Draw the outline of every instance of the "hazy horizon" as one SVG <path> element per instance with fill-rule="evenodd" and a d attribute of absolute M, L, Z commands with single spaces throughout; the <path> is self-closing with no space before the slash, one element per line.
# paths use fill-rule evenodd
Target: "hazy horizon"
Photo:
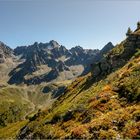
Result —
<path fill-rule="evenodd" d="M 134 30 L 136 26 L 137 21 L 140 19 L 138 15 L 140 11 L 139 6 L 140 2 L 127 0 L 122 1 L 108 0 L 105 1 L 101 0 L 97 1 L 97 0 L 42 0 L 23 0 L 19 1 L 15 0 L 0 0 L 0 16 L 1 20 L 0 27 L 1 34 L 0 35 L 0 41 L 4 42 L 9 46 L 13 48 L 17 46 L 34 44 L 32 43 L 37 42 L 49 42 L 50 40 L 54 40 L 63 45 L 69 48 L 79 45 L 83 47 L 83 48 L 100 49 L 109 42 L 111 42 L 115 45 L 121 41 L 125 38 L 125 34 L 129 26 Z"/>

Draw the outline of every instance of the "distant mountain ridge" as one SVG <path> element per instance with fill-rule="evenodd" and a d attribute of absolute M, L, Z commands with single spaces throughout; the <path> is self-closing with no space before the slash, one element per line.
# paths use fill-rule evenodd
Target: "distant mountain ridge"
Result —
<path fill-rule="evenodd" d="M 112 43 L 108 43 L 102 50 L 95 49 L 95 50 L 88 49 L 84 49 L 80 46 L 77 46 L 72 48 L 68 50 L 65 46 L 61 45 L 52 39 L 49 43 L 39 43 L 35 42 L 33 45 L 25 46 L 18 47 L 13 50 L 14 51 L 14 55 L 19 56 L 22 61 L 24 59 L 23 63 L 20 64 L 14 69 L 9 73 L 10 78 L 8 82 L 10 84 L 18 84 L 22 83 L 29 84 L 38 84 L 44 82 L 49 82 L 57 79 L 57 78 L 62 80 L 71 79 L 78 76 L 86 74 L 90 71 L 90 64 L 94 61 L 96 62 L 100 60 L 103 56 L 105 54 L 114 47 Z M 46 66 L 46 68 L 42 74 L 33 74 L 42 69 L 42 66 Z M 33 76 L 28 76 L 31 75 Z"/>

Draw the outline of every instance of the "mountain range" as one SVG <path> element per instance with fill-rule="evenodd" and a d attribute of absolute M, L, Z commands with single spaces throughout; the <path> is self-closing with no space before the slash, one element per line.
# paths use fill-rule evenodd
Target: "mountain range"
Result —
<path fill-rule="evenodd" d="M 22 83 L 29 84 L 39 84 L 43 82 L 49 82 L 54 80 L 56 81 L 71 79 L 81 75 L 86 74 L 89 72 L 92 61 L 96 61 L 100 60 L 103 56 L 107 52 L 114 47 L 112 43 L 108 43 L 101 51 L 99 50 L 93 50 L 83 49 L 82 47 L 78 46 L 74 47 L 69 50 L 67 49 L 63 46 L 58 44 L 56 41 L 53 40 L 48 43 L 38 43 L 36 41 L 33 45 L 25 46 L 18 47 L 13 50 L 15 56 L 18 56 L 20 61 L 23 61 L 9 73 L 10 78 L 8 82 L 10 84 L 18 84 Z"/>

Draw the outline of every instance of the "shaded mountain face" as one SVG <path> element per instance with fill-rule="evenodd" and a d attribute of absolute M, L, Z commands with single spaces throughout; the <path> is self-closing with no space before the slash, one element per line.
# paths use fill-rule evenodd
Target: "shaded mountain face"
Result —
<path fill-rule="evenodd" d="M 0 42 L 0 63 L 4 63 L 8 57 L 9 58 L 12 57 L 13 52 L 14 51 L 2 42 Z"/>
<path fill-rule="evenodd" d="M 103 53 L 104 54 L 114 47 L 111 43 L 107 44 L 101 51 L 99 50 L 83 49 L 82 47 L 78 46 L 74 47 L 69 50 L 67 49 L 63 46 L 58 44 L 56 41 L 53 40 L 48 43 L 39 43 L 35 42 L 33 45 L 17 47 L 18 48 L 14 49 L 14 53 L 16 56 L 20 56 L 20 60 L 25 60 L 9 73 L 10 78 L 8 82 L 10 84 L 18 84 L 22 83 L 31 84 L 39 84 L 43 82 L 49 82 L 58 79 L 64 80 L 71 79 L 80 75 L 83 75 L 89 72 L 90 68 L 90 64 L 95 60 L 95 61 L 99 60 L 103 57 Z M 47 67 L 45 68 L 41 69 L 43 68 L 41 67 Z"/>
<path fill-rule="evenodd" d="M 82 74 L 83 75 L 87 74 L 90 70 L 91 72 L 91 68 L 94 64 L 95 66 L 95 63 L 97 63 L 104 58 L 105 54 L 106 56 L 108 52 L 114 48 L 114 45 L 110 42 L 108 43 L 99 51 L 98 52 L 94 57 L 93 56 L 91 60 L 89 57 L 89 62 L 91 63 L 87 63 L 87 65 L 84 70 Z M 88 50 L 89 55 L 90 54 L 90 50 Z"/>
<path fill-rule="evenodd" d="M 108 43 L 102 48 L 98 54 L 97 56 L 96 54 L 96 58 L 95 56 L 93 60 L 92 59 L 92 64 L 95 63 L 96 63 L 102 59 L 108 52 L 114 48 L 113 44 L 110 42 Z"/>
<path fill-rule="evenodd" d="M 100 54 L 104 54 L 108 53 L 108 51 L 114 48 L 113 44 L 110 42 L 108 43 L 104 46 L 100 52 Z"/>
<path fill-rule="evenodd" d="M 108 74 L 112 72 L 126 64 L 130 59 L 140 48 L 140 35 L 139 30 L 136 30 L 136 31 L 132 33 L 123 41 L 115 47 L 103 58 L 97 63 L 95 64 L 94 62 L 92 71 L 93 77 L 94 79 L 98 79 L 98 80 L 102 78 Z"/>

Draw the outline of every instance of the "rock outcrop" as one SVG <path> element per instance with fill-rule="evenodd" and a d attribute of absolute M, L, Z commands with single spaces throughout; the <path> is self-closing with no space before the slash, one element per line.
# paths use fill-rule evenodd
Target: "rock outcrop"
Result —
<path fill-rule="evenodd" d="M 12 57 L 13 53 L 13 50 L 6 45 L 2 42 L 0 42 L 0 63 L 4 63 L 5 62 L 7 58 Z"/>
<path fill-rule="evenodd" d="M 126 39 L 126 40 L 123 41 L 109 52 L 108 53 L 102 60 L 101 58 L 101 61 L 97 63 L 93 63 L 92 66 L 92 74 L 94 79 L 98 79 L 102 78 L 102 77 L 107 75 L 112 72 L 126 64 L 131 57 L 136 53 L 137 49 L 140 49 L 140 35 L 139 31 L 136 30 L 136 31 L 130 34 Z"/>

